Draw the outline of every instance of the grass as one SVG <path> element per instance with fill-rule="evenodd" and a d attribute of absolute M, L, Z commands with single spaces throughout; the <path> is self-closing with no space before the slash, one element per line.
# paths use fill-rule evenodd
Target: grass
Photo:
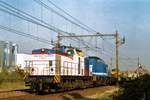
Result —
<path fill-rule="evenodd" d="M 0 84 L 0 89 L 25 89 L 26 88 L 24 82 L 4 82 Z"/>
<path fill-rule="evenodd" d="M 2 71 L 1 69 L 0 76 L 0 89 L 12 89 L 25 88 L 24 79 L 23 81 L 24 73 L 22 70 L 16 69 L 12 71 L 8 71 L 7 69 L 3 69 Z"/>

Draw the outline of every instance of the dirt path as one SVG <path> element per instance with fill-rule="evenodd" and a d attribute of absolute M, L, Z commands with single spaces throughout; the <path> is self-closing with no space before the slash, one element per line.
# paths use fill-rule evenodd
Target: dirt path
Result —
<path fill-rule="evenodd" d="M 93 100 L 95 99 L 91 98 L 88 97 L 96 94 L 102 94 L 108 91 L 114 90 L 117 87 L 111 86 L 105 86 L 101 87 L 98 87 L 85 89 L 79 90 L 75 90 L 67 92 L 64 92 L 52 94 L 38 95 L 34 94 L 36 93 L 31 93 L 23 91 L 16 91 L 4 92 L 0 92 L 0 99 L 11 100 Z"/>

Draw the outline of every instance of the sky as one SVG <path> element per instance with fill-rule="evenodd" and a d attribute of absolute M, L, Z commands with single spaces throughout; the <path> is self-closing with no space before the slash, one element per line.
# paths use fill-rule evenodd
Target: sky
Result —
<path fill-rule="evenodd" d="M 126 40 L 125 44 L 120 46 L 119 50 L 120 52 L 120 58 L 131 58 L 134 60 L 128 61 L 120 59 L 120 66 L 125 69 L 130 68 L 132 69 L 136 65 L 138 55 L 140 58 L 140 62 L 146 66 L 146 68 L 150 68 L 150 60 L 149 62 L 150 52 L 149 53 L 150 46 L 147 44 L 150 44 L 150 29 L 149 25 L 150 19 L 150 0 L 50 0 L 55 4 L 66 11 L 71 15 L 98 32 L 106 34 L 113 34 L 117 30 L 119 33 L 120 37 L 125 36 Z M 81 33 L 88 34 L 95 34 L 86 31 L 68 22 L 64 19 L 53 13 L 53 12 L 46 9 L 38 4 L 33 0 L 0 0 L 6 2 L 11 5 L 19 9 L 40 19 L 52 25 L 65 31 L 72 32 L 79 34 Z M 50 30 L 46 29 L 42 27 L 15 17 L 9 14 L 0 11 L 0 25 L 6 26 L 24 32 L 46 39 L 51 40 L 55 40 L 56 33 Z M 41 43 L 35 40 L 29 39 L 0 29 L 0 40 L 12 41 L 13 42 L 19 44 L 19 52 L 30 53 L 32 49 L 45 47 L 47 48 L 51 47 L 49 44 Z M 99 43 L 100 47 L 101 47 L 109 52 L 104 54 L 101 54 L 102 58 L 106 59 L 108 64 L 110 61 L 110 56 L 114 57 L 114 49 L 110 45 L 114 43 L 113 39 L 105 40 L 112 43 L 108 45 L 105 41 Z M 40 0 L 57 11 L 62 13 L 52 5 L 46 0 Z M 75 42 L 68 42 L 68 40 L 63 40 L 64 44 L 77 43 Z M 92 39 L 93 44 L 95 43 L 95 39 Z"/>

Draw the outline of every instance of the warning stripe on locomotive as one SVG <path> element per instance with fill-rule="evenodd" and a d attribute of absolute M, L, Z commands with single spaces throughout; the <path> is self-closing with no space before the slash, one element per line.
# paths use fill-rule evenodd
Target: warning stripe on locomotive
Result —
<path fill-rule="evenodd" d="M 59 75 L 55 75 L 53 81 L 53 83 L 60 83 L 61 79 L 61 76 Z"/>

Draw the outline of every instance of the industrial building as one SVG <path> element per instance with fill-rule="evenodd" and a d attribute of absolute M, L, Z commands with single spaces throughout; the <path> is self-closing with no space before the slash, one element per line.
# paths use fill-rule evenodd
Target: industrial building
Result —
<path fill-rule="evenodd" d="M 15 65 L 16 61 L 16 55 L 18 51 L 18 45 L 14 43 L 7 41 L 0 41 L 0 70 L 4 68 L 9 68 L 7 69 L 14 67 L 15 67 L 16 63 Z"/>

